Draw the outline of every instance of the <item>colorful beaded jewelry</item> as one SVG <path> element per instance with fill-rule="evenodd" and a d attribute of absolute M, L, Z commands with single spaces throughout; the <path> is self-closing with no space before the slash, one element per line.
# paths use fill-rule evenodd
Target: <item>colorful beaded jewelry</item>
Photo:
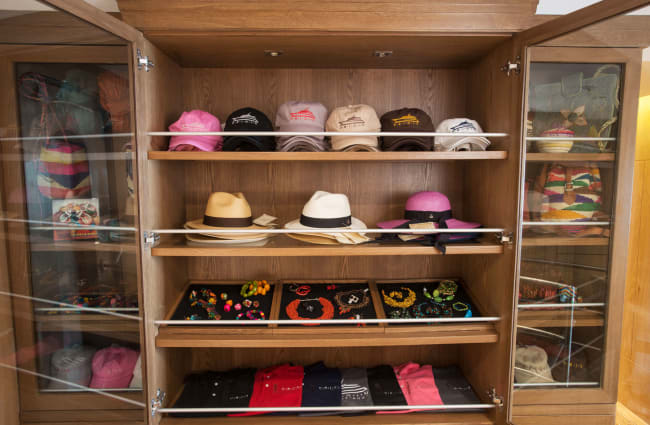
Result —
<path fill-rule="evenodd" d="M 301 317 L 298 313 L 297 310 L 301 302 L 311 300 L 306 300 L 296 299 L 289 303 L 285 309 L 287 314 L 291 320 L 325 320 L 332 319 L 334 315 L 334 306 L 330 301 L 323 297 L 319 297 L 318 300 L 322 307 L 322 312 L 321 316 L 314 319 Z M 311 325 L 310 323 L 305 325 Z"/>
<path fill-rule="evenodd" d="M 359 309 L 364 307 L 368 305 L 370 300 L 367 294 L 368 290 L 367 288 L 362 290 L 357 290 L 347 291 L 336 293 L 334 298 L 336 302 L 339 307 L 339 314 L 344 314 L 349 312 L 354 309 Z"/>
<path fill-rule="evenodd" d="M 234 305 L 234 309 L 238 311 L 242 309 L 242 305 L 239 303 L 238 303 Z"/>
<path fill-rule="evenodd" d="M 210 290 L 203 288 L 198 293 L 194 290 L 190 292 L 189 298 L 191 302 L 191 307 L 198 305 L 205 309 L 207 313 L 209 320 L 218 320 L 222 317 L 217 313 L 216 306 L 217 301 L 216 294 Z M 196 319 L 191 319 L 191 315 L 189 320 L 198 320 Z M 203 298 L 199 298 L 199 293 L 200 295 Z"/>
<path fill-rule="evenodd" d="M 412 318 L 412 316 L 408 310 L 408 309 L 404 308 L 400 310 L 392 310 L 389 314 L 389 318 L 394 319 L 401 319 Z"/>
<path fill-rule="evenodd" d="M 289 291 L 294 293 L 299 296 L 304 296 L 308 295 L 311 291 L 311 287 L 309 285 L 305 285 L 291 284 L 289 288 Z"/>
<path fill-rule="evenodd" d="M 241 312 L 236 316 L 236 320 L 238 320 L 242 319 L 245 315 L 248 320 L 265 320 L 265 315 L 263 311 L 254 310 L 250 310 L 246 312 Z"/>
<path fill-rule="evenodd" d="M 247 308 L 250 308 L 253 303 L 251 300 L 247 299 L 246 299 L 242 301 L 243 306 Z"/>
<path fill-rule="evenodd" d="M 225 300 L 224 301 L 228 299 L 228 294 L 226 293 L 221 293 L 220 296 L 221 300 Z"/>
<path fill-rule="evenodd" d="M 252 304 L 254 308 L 259 308 L 260 306 L 260 302 L 257 300 L 253 301 L 253 304 Z"/>
<path fill-rule="evenodd" d="M 426 297 L 433 300 L 437 302 L 448 301 L 453 300 L 457 291 L 458 287 L 457 283 L 451 280 L 444 280 L 439 283 L 437 288 L 433 292 L 433 294 L 429 293 L 426 287 L 423 288 L 423 292 Z"/>
<path fill-rule="evenodd" d="M 469 308 L 470 307 L 466 304 L 459 301 L 457 301 L 452 305 L 453 309 L 460 312 L 465 311 L 467 311 Z"/>
<path fill-rule="evenodd" d="M 391 291 L 389 295 L 385 294 L 384 289 L 382 292 L 384 303 L 392 307 L 403 308 L 401 309 L 407 308 L 414 304 L 416 297 L 416 293 L 409 288 L 401 287 L 399 291 Z M 405 299 L 402 291 L 408 291 L 408 295 Z M 396 300 L 403 300 L 404 301 L 398 301 Z"/>
<path fill-rule="evenodd" d="M 565 303 L 569 303 L 578 298 L 577 295 L 577 291 L 575 287 L 569 286 L 568 287 L 564 287 L 560 289 L 559 294 L 559 298 L 560 302 Z"/>

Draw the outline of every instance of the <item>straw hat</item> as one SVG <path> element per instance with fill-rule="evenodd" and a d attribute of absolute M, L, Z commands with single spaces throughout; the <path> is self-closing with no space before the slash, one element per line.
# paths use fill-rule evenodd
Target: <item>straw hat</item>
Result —
<path fill-rule="evenodd" d="M 329 244 L 329 240 L 334 240 L 339 243 L 346 244 L 355 244 L 370 240 L 361 233 L 322 233 L 317 231 L 321 229 L 355 229 L 364 230 L 368 227 L 358 218 L 352 216 L 349 201 L 345 194 L 334 194 L 323 191 L 316 191 L 305 205 L 302 212 L 301 217 L 284 225 L 286 229 L 303 229 L 315 230 L 307 234 L 289 234 L 290 237 L 307 242 Z"/>
<path fill-rule="evenodd" d="M 216 192 L 211 194 L 208 200 L 203 218 L 196 219 L 185 223 L 185 227 L 191 229 L 210 230 L 253 229 L 266 230 L 271 228 L 271 226 L 261 226 L 253 223 L 252 212 L 249 204 L 242 193 L 238 192 L 233 194 L 224 192 Z M 237 234 L 223 233 L 200 233 L 206 236 L 225 239 L 249 239 L 269 236 L 269 233 L 251 233 Z"/>

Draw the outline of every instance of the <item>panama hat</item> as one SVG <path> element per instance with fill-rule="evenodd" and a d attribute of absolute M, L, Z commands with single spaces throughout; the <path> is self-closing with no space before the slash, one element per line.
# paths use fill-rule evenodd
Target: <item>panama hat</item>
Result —
<path fill-rule="evenodd" d="M 203 218 L 196 219 L 185 223 L 185 227 L 190 229 L 209 230 L 224 230 L 239 229 L 243 230 L 252 229 L 266 230 L 271 228 L 271 226 L 262 226 L 254 223 L 250 206 L 242 193 L 236 193 L 216 192 L 211 194 L 208 200 Z M 206 236 L 215 237 L 225 239 L 247 239 L 264 237 L 270 234 L 262 232 L 260 233 L 252 233 L 236 234 L 226 233 L 222 234 L 218 233 L 205 233 Z"/>
<path fill-rule="evenodd" d="M 353 244 L 367 241 L 369 239 L 359 233 L 354 234 L 342 233 L 321 233 L 317 231 L 320 229 L 356 229 L 363 230 L 368 228 L 362 221 L 357 218 L 352 216 L 349 201 L 346 195 L 342 194 L 335 194 L 323 191 L 316 191 L 305 205 L 302 212 L 301 217 L 284 225 L 286 229 L 315 230 L 309 235 L 329 239 L 333 238 L 340 243 L 349 244 Z M 297 239 L 307 241 L 306 238 L 294 238 Z M 291 237 L 296 236 L 289 234 Z"/>

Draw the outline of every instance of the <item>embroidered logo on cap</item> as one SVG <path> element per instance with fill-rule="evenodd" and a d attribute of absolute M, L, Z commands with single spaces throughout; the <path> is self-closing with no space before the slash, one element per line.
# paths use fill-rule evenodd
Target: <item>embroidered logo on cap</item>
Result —
<path fill-rule="evenodd" d="M 476 128 L 471 122 L 467 121 L 462 121 L 462 122 L 450 128 L 450 131 L 454 133 L 457 132 L 477 132 Z"/>
<path fill-rule="evenodd" d="M 310 120 L 314 121 L 315 117 L 313 113 L 307 108 L 304 109 L 300 111 L 290 113 L 291 119 L 292 120 Z"/>
<path fill-rule="evenodd" d="M 404 126 L 418 125 L 421 123 L 420 122 L 417 117 L 416 117 L 409 113 L 409 114 L 402 116 L 398 118 L 392 118 L 393 126 L 397 127 Z"/>
<path fill-rule="evenodd" d="M 233 117 L 232 120 L 232 124 L 248 123 L 251 124 L 258 125 L 259 123 L 258 119 L 256 117 L 249 113 L 241 115 L 238 117 Z"/>
<path fill-rule="evenodd" d="M 343 121 L 339 121 L 339 124 L 338 122 L 340 128 L 348 128 L 361 126 L 365 125 L 365 121 L 359 117 L 355 116 L 353 116 Z"/>

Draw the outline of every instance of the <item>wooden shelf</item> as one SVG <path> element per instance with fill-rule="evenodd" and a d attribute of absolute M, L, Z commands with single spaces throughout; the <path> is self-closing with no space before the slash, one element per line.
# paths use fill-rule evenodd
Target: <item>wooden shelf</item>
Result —
<path fill-rule="evenodd" d="M 529 327 L 541 328 L 556 327 L 599 327 L 604 325 L 604 317 L 602 312 L 593 310 L 584 310 L 582 309 L 573 311 L 573 322 L 571 322 L 571 312 L 565 309 L 559 310 L 531 310 L 527 309 L 518 311 L 518 325 Z"/>
<path fill-rule="evenodd" d="M 611 162 L 615 161 L 615 153 L 526 153 L 526 162 L 569 162 L 586 161 Z"/>
<path fill-rule="evenodd" d="M 136 248 L 135 243 L 104 243 L 93 241 L 62 241 L 58 242 L 53 241 L 49 242 L 44 242 L 32 243 L 30 246 L 31 251 L 38 252 L 119 252 L 136 253 Z"/>
<path fill-rule="evenodd" d="M 583 238 L 571 237 L 522 237 L 522 246 L 608 246 L 611 242 L 610 238 L 596 237 L 587 237 Z"/>
<path fill-rule="evenodd" d="M 35 324 L 38 330 L 42 332 L 83 332 L 110 336 L 134 342 L 139 342 L 139 338 L 140 326 L 139 321 L 101 314 L 36 314 L 34 317 Z"/>
<path fill-rule="evenodd" d="M 493 323 L 456 323 L 448 324 L 409 326 L 402 325 L 382 327 L 369 325 L 363 328 L 352 326 L 345 327 L 337 326 L 293 326 L 289 328 L 246 327 L 198 326 L 161 326 L 156 337 L 156 346 L 168 348 L 189 347 L 232 348 L 271 347 L 275 348 L 292 347 L 328 347 L 335 346 L 358 347 L 426 345 L 448 344 L 493 343 L 499 340 Z"/>
<path fill-rule="evenodd" d="M 151 250 L 151 256 L 174 256 L 235 257 L 239 256 L 258 257 L 290 256 L 299 257 L 324 256 L 384 256 L 417 255 L 443 255 L 437 248 L 420 245 L 404 244 L 380 244 L 376 243 L 356 245 L 320 245 L 301 242 L 285 237 L 277 237 L 270 240 L 266 245 L 261 247 L 227 246 L 207 246 L 188 245 L 183 241 L 162 242 Z M 503 245 L 481 241 L 477 243 L 447 245 L 446 255 L 481 254 L 503 254 Z"/>
<path fill-rule="evenodd" d="M 463 425 L 467 424 L 486 425 L 494 423 L 486 412 L 466 413 L 444 413 L 424 413 L 392 414 L 382 415 L 370 414 L 358 416 L 322 416 L 310 417 L 288 416 L 268 416 L 270 415 L 243 417 L 196 418 L 183 418 L 163 417 L 160 422 L 161 425 L 212 425 L 217 422 L 221 424 L 244 425 L 328 425 L 334 423 L 342 425 Z"/>
<path fill-rule="evenodd" d="M 386 152 L 191 152 L 181 151 L 177 152 L 161 151 L 149 151 L 147 159 L 154 160 L 209 161 L 271 162 L 302 161 L 340 161 L 391 162 L 414 162 L 460 160 L 498 160 L 507 158 L 507 151 L 482 151 L 460 152 L 408 152 L 404 151 Z"/>

